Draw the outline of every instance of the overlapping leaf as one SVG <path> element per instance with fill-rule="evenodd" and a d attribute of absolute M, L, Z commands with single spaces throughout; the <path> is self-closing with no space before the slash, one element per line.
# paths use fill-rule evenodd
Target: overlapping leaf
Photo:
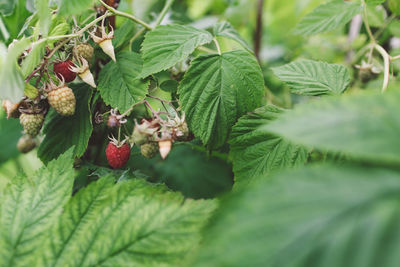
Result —
<path fill-rule="evenodd" d="M 220 36 L 228 38 L 238 42 L 240 44 L 246 49 L 251 52 L 252 50 L 245 40 L 243 39 L 230 23 L 225 21 L 226 22 L 221 22 L 216 24 L 213 29 L 213 32 L 215 36 Z"/>
<path fill-rule="evenodd" d="M 278 67 L 272 69 L 275 75 L 288 84 L 291 88 L 291 92 L 302 95 L 308 95 L 341 94 L 346 89 L 350 82 L 350 77 L 347 69 L 343 66 L 335 64 L 331 64 L 309 60 L 300 60 Z"/>
<path fill-rule="evenodd" d="M 342 1 L 332 1 L 332 2 L 325 4 L 319 6 L 309 14 L 304 17 L 300 22 L 296 28 L 296 34 L 309 35 L 320 33 L 327 32 L 344 25 L 352 19 L 356 15 L 361 12 L 361 6 L 359 3 Z"/>
<path fill-rule="evenodd" d="M 200 30 L 190 26 L 178 25 L 166 25 L 164 26 L 159 26 L 146 34 L 145 39 L 142 44 L 143 59 L 144 63 L 141 77 L 145 77 L 169 68 L 175 65 L 175 64 L 184 60 L 199 46 L 211 42 L 213 38 L 211 34 L 203 30 Z"/>
<path fill-rule="evenodd" d="M 264 86 L 262 74 L 259 66 L 254 56 L 246 51 L 242 50 L 223 53 L 222 55 L 214 54 L 201 56 L 195 59 L 183 79 L 178 90 L 182 106 L 187 116 L 187 119 L 193 132 L 210 148 L 216 148 L 222 146 L 226 141 L 232 127 L 239 117 L 259 106 L 264 92 Z"/>
<path fill-rule="evenodd" d="M 300 146 L 291 143 L 282 138 L 265 132 L 261 127 L 276 119 L 284 111 L 276 106 L 269 105 L 260 108 L 251 113 L 240 118 L 233 128 L 230 137 L 230 156 L 233 162 L 233 168 L 235 175 L 235 187 L 248 183 L 256 178 L 264 177 L 272 171 L 286 167 L 291 167 L 303 164 L 307 161 L 308 154 L 306 149 Z"/>
<path fill-rule="evenodd" d="M 354 267 L 373 266 L 389 267 L 396 266 L 400 260 L 400 233 L 397 226 L 400 222 L 400 172 L 385 169 L 351 166 L 336 167 L 327 165 L 310 167 L 277 175 L 271 179 L 252 185 L 223 203 L 210 228 L 206 230 L 206 238 L 195 262 L 189 266 L 258 266 L 281 267 L 350 266 Z"/>
<path fill-rule="evenodd" d="M 372 163 L 400 163 L 400 140 L 398 137 L 400 134 L 400 119 L 398 115 L 400 111 L 399 103 L 400 99 L 400 92 L 396 91 L 390 91 L 384 94 L 373 92 L 356 95 L 329 98 L 300 105 L 297 106 L 293 111 L 287 112 L 278 119 L 265 126 L 265 130 L 281 136 L 295 143 L 327 151 L 336 152 L 368 161 Z"/>
<path fill-rule="evenodd" d="M 60 15 L 66 16 L 71 15 L 78 15 L 89 9 L 93 6 L 94 0 L 61 0 L 60 3 L 60 7 L 59 9 Z"/>
<path fill-rule="evenodd" d="M 138 77 L 142 69 L 142 61 L 140 55 L 133 52 L 124 51 L 117 54 L 117 62 L 110 61 L 101 71 L 99 75 L 99 79 L 98 88 L 105 103 L 123 112 L 130 108 L 133 105 L 143 100 L 147 92 L 148 82 L 145 82 Z"/>
<path fill-rule="evenodd" d="M 76 106 L 75 115 L 66 117 L 57 114 L 54 110 L 51 110 L 48 116 L 50 118 L 46 118 L 47 122 L 44 127 L 43 133 L 46 135 L 41 144 L 38 151 L 38 156 L 42 161 L 47 162 L 63 153 L 72 146 L 74 146 L 74 156 L 81 157 L 86 150 L 90 136 L 91 136 L 93 128 L 91 120 L 91 114 L 89 108 L 89 103 L 92 93 L 91 88 L 85 84 L 78 85 L 70 85 L 74 92 L 76 99 L 78 99 Z"/>

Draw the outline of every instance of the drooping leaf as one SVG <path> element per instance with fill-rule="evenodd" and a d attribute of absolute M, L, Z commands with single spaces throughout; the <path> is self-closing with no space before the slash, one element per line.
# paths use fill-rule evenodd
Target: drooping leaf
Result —
<path fill-rule="evenodd" d="M 215 36 L 220 36 L 228 38 L 238 42 L 240 44 L 251 53 L 252 50 L 245 40 L 238 33 L 229 22 L 225 21 L 216 24 L 213 29 L 213 32 Z"/>
<path fill-rule="evenodd" d="M 271 171 L 283 168 L 296 166 L 304 164 L 307 160 L 308 153 L 306 149 L 300 146 L 291 143 L 282 138 L 265 132 L 261 127 L 276 119 L 284 110 L 275 106 L 269 105 L 257 109 L 253 112 L 240 118 L 233 128 L 230 137 L 230 154 L 233 164 L 233 168 L 235 175 L 235 187 L 248 183 L 254 179 L 261 177 L 266 177 Z"/>
<path fill-rule="evenodd" d="M 89 9 L 94 6 L 94 1 L 92 0 L 61 0 L 59 9 L 60 15 L 64 16 L 73 15 L 78 15 Z"/>
<path fill-rule="evenodd" d="M 211 34 L 203 30 L 200 30 L 190 26 L 178 25 L 162 25 L 147 33 L 142 44 L 143 59 L 144 63 L 141 77 L 146 77 L 150 75 L 161 71 L 167 69 L 184 60 L 199 46 L 211 42 L 213 38 Z"/>
<path fill-rule="evenodd" d="M 400 222 L 400 176 L 399 172 L 382 169 L 352 166 L 343 166 L 339 167 L 325 165 L 305 168 L 300 170 L 284 172 L 270 179 L 253 184 L 221 204 L 221 208 L 213 220 L 213 224 L 205 231 L 206 235 L 204 243 L 193 266 L 244 266 L 295 267 L 346 266 L 358 267 L 371 266 L 392 267 L 397 265 L 400 260 L 400 233 L 396 227 Z"/>
<path fill-rule="evenodd" d="M 303 35 L 311 35 L 330 31 L 344 25 L 352 19 L 356 15 L 361 12 L 361 6 L 359 3 L 342 1 L 332 1 L 332 2 L 325 4 L 319 6 L 309 14 L 304 17 L 296 27 L 296 33 Z"/>
<path fill-rule="evenodd" d="M 384 94 L 376 92 L 353 95 L 348 95 L 340 97 L 332 97 L 309 103 L 299 105 L 292 111 L 287 112 L 278 119 L 265 126 L 265 130 L 284 137 L 292 142 L 326 151 L 342 153 L 349 156 L 358 158 L 374 163 L 380 163 L 385 162 L 396 163 L 400 163 L 400 152 L 397 147 L 400 147 L 400 119 L 397 115 L 400 111 L 398 103 L 400 100 L 400 92 L 396 91 L 390 91 Z"/>
<path fill-rule="evenodd" d="M 43 58 L 45 50 L 45 43 L 41 43 L 39 44 L 34 46 L 28 55 L 24 60 L 22 63 L 21 68 L 22 73 L 25 78 L 29 76 L 29 75 L 39 64 Z"/>
<path fill-rule="evenodd" d="M 14 103 L 18 103 L 22 98 L 25 87 L 25 83 L 20 69 L 17 63 L 17 59 L 22 52 L 27 48 L 30 42 L 29 39 L 24 38 L 12 44 L 12 47 L 7 50 L 4 45 L 0 42 L 0 85 L 1 83 L 0 98 L 3 99 L 7 99 Z"/>
<path fill-rule="evenodd" d="M 105 103 L 123 112 L 130 108 L 133 105 L 143 100 L 147 92 L 148 82 L 145 82 L 138 77 L 142 68 L 142 61 L 140 55 L 134 52 L 122 51 L 116 55 L 117 61 L 115 62 L 111 61 L 100 71 L 99 78 L 98 88 Z"/>
<path fill-rule="evenodd" d="M 51 22 L 51 10 L 49 7 L 49 0 L 34 0 L 35 5 L 35 9 L 37 10 L 39 21 L 40 32 L 43 37 L 46 37 L 48 34 Z"/>
<path fill-rule="evenodd" d="M 79 157 L 83 155 L 87 147 L 89 139 L 92 133 L 93 128 L 91 120 L 91 114 L 89 108 L 89 103 L 92 92 L 91 88 L 85 84 L 81 84 L 77 85 L 69 85 L 73 90 L 77 101 L 75 115 L 66 117 L 59 115 L 52 109 L 48 115 L 47 122 L 44 127 L 43 132 L 46 135 L 41 144 L 38 151 L 38 156 L 43 162 L 47 162 L 63 153 L 71 147 L 74 146 L 73 155 Z"/>
<path fill-rule="evenodd" d="M 247 112 L 251 111 L 260 105 L 264 91 L 264 84 L 262 74 L 259 66 L 254 56 L 246 51 L 241 50 L 223 53 L 222 55 L 214 54 L 201 56 L 195 59 L 183 79 L 178 90 L 180 100 L 187 117 L 188 122 L 195 135 L 201 138 L 202 142 L 210 148 L 216 148 L 222 146 L 226 141 L 232 127 L 239 117 Z"/>
<path fill-rule="evenodd" d="M 0 266 L 32 266 L 31 264 L 35 259 L 36 253 L 40 253 L 42 243 L 48 234 L 51 226 L 56 220 L 63 210 L 63 206 L 71 196 L 73 181 L 73 165 L 72 150 L 70 150 L 56 160 L 50 162 L 47 167 L 43 167 L 37 171 L 34 175 L 27 177 L 22 176 L 14 178 L 6 189 L 2 196 L 0 218 Z"/>
<path fill-rule="evenodd" d="M 330 64 L 323 62 L 319 62 L 311 60 L 300 60 L 278 67 L 272 69 L 275 75 L 288 84 L 291 88 L 291 92 L 302 95 L 309 95 L 313 96 L 317 95 L 334 94 L 341 94 L 346 89 L 350 82 L 350 77 L 347 69 L 343 66 L 335 64 Z"/>
<path fill-rule="evenodd" d="M 166 191 L 165 187 L 153 186 L 143 180 L 137 179 L 121 182 L 113 186 L 108 175 L 80 192 L 66 205 L 65 210 L 54 230 L 47 262 L 47 266 L 124 266 L 177 266 L 198 243 L 200 238 L 199 231 L 215 208 L 214 202 L 203 200 L 199 201 L 189 200 L 184 201 L 181 195 Z"/>

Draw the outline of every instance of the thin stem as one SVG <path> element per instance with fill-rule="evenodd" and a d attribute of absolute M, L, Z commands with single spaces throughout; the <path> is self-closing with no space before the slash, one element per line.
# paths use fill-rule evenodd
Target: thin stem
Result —
<path fill-rule="evenodd" d="M 393 61 L 400 59 L 400 55 L 396 56 L 395 56 L 390 59 Z"/>
<path fill-rule="evenodd" d="M 365 26 L 368 34 L 371 41 L 371 42 L 376 43 L 376 41 L 372 33 L 371 29 L 369 25 L 367 14 L 367 11 L 366 6 L 367 6 L 364 0 L 363 1 L 363 17 Z"/>
<path fill-rule="evenodd" d="M 260 62 L 260 51 L 262 39 L 262 35 L 263 29 L 262 31 L 263 25 L 263 12 L 264 0 L 258 0 L 257 6 L 257 10 L 256 27 L 254 34 L 254 52 L 256 56 L 256 57 Z"/>
<path fill-rule="evenodd" d="M 213 40 L 216 46 L 218 54 L 221 55 L 221 50 L 218 42 L 215 36 L 213 39 Z"/>
<path fill-rule="evenodd" d="M 148 30 L 152 30 L 153 29 L 150 25 L 138 18 L 130 14 L 116 10 L 116 9 L 106 4 L 103 0 L 99 0 L 103 5 L 105 7 L 111 12 L 115 14 L 116 15 L 122 16 L 128 18 L 137 23 L 142 25 L 143 26 Z"/>
<path fill-rule="evenodd" d="M 166 14 L 170 8 L 174 1 L 175 0 L 166 0 L 165 4 L 160 14 L 159 15 L 156 20 L 155 25 L 156 26 L 160 25 L 160 24 L 164 18 Z"/>
<path fill-rule="evenodd" d="M 171 106 L 172 102 L 177 102 L 175 101 L 171 101 L 165 100 L 155 96 L 149 95 L 147 93 L 146 97 L 152 98 L 164 103 L 170 104 Z"/>
<path fill-rule="evenodd" d="M 130 40 L 129 43 L 129 51 L 132 51 L 132 45 L 135 40 L 146 31 L 146 28 L 143 28 L 141 29 L 137 32 L 136 33 Z"/>
<path fill-rule="evenodd" d="M 382 93 L 383 91 L 384 93 L 388 86 L 390 74 L 390 57 L 384 48 L 377 44 L 375 44 L 374 49 L 380 53 L 384 61 L 384 79 L 382 87 Z"/>
<path fill-rule="evenodd" d="M 122 118 L 126 116 L 137 106 L 144 103 L 144 99 L 143 101 L 141 101 L 131 106 L 131 107 L 119 116 Z"/>

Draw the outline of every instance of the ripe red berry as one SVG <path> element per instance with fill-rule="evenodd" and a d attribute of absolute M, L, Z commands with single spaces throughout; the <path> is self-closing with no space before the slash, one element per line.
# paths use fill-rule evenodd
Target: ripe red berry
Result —
<path fill-rule="evenodd" d="M 122 167 L 126 164 L 129 159 L 130 155 L 130 147 L 128 143 L 126 143 L 119 147 L 113 142 L 110 142 L 107 147 L 105 153 L 106 151 L 106 156 L 109 164 L 112 168 L 117 169 L 121 168 Z"/>
<path fill-rule="evenodd" d="M 70 70 L 70 67 L 74 67 L 75 66 L 71 60 L 66 60 L 66 61 L 55 63 L 53 67 L 54 72 L 57 76 L 58 78 L 62 79 L 62 76 L 65 82 L 69 82 L 73 81 L 76 77 L 76 73 Z"/>

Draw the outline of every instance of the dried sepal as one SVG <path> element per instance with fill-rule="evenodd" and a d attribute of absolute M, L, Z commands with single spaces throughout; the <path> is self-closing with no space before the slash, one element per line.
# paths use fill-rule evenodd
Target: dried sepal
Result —
<path fill-rule="evenodd" d="M 96 42 L 102 49 L 104 53 L 111 57 L 111 59 L 115 62 L 116 60 L 114 50 L 114 48 L 111 41 L 114 37 L 114 33 L 113 29 L 107 34 L 105 30 L 104 23 L 104 19 L 100 28 L 101 33 L 101 37 L 97 36 L 96 36 L 94 32 L 90 34 L 94 42 Z"/>
<path fill-rule="evenodd" d="M 93 75 L 92 74 L 90 71 L 89 66 L 87 60 L 82 57 L 79 59 L 79 63 L 74 67 L 72 65 L 69 69 L 74 72 L 77 73 L 80 78 L 86 83 L 95 88 L 96 88 L 96 86 Z"/>

